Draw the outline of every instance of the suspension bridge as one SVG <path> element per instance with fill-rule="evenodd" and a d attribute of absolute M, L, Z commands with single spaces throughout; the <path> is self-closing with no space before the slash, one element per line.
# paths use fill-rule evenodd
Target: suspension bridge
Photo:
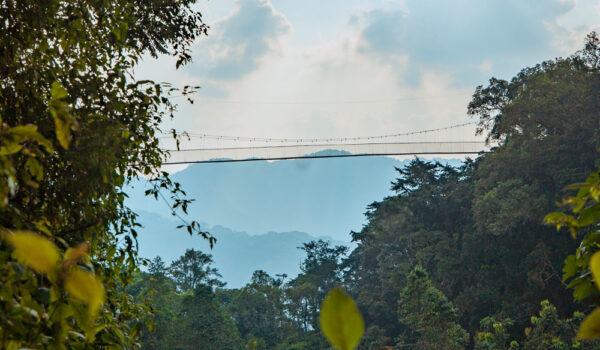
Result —
<path fill-rule="evenodd" d="M 440 155 L 477 155 L 489 151 L 489 146 L 482 140 L 465 140 L 466 133 L 472 137 L 475 122 L 468 122 L 439 128 L 383 135 L 335 138 L 273 138 L 238 136 L 230 136 L 195 133 L 184 133 L 178 136 L 179 147 L 175 147 L 175 137 L 162 135 L 163 149 L 169 153 L 164 165 L 175 165 L 199 163 L 213 163 L 263 161 L 295 159 L 333 158 L 379 156 Z M 170 142 L 172 146 L 165 145 Z"/>

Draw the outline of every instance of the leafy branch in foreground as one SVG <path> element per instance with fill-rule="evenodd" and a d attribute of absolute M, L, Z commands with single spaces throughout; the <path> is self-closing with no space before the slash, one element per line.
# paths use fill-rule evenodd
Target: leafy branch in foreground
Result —
<path fill-rule="evenodd" d="M 193 9 L 194 0 L 133 1 L 129 0 L 105 1 L 101 0 L 67 1 L 8 0 L 0 2 L 0 229 L 4 238 L 0 241 L 0 348 L 106 349 L 139 347 L 137 339 L 142 326 L 140 321 L 149 310 L 148 305 L 138 304 L 123 291 L 143 262 L 137 255 L 137 215 L 126 207 L 124 187 L 139 176 L 163 180 L 164 188 L 185 201 L 183 191 L 160 170 L 166 152 L 160 149 L 158 137 L 162 121 L 174 117 L 177 107 L 168 97 L 181 92 L 167 84 L 135 79 L 133 72 L 140 59 L 148 53 L 153 56 L 166 55 L 177 57 L 177 67 L 191 60 L 190 45 L 209 28 L 202 21 L 201 14 Z M 190 224 L 192 233 L 202 233 L 197 225 Z M 187 94 L 189 86 L 180 93 Z"/>
<path fill-rule="evenodd" d="M 13 248 L 13 255 L 17 261 L 31 268 L 36 272 L 42 274 L 51 282 L 50 291 L 55 297 L 62 294 L 61 288 L 74 298 L 86 304 L 90 316 L 95 317 L 105 300 L 105 292 L 102 282 L 94 275 L 93 271 L 78 266 L 80 261 L 84 262 L 89 266 L 89 256 L 87 252 L 87 243 L 83 243 L 76 247 L 68 248 L 62 258 L 57 246 L 48 239 L 29 231 L 4 232 L 3 237 Z M 57 304 L 57 308 L 63 306 Z"/>
<path fill-rule="evenodd" d="M 577 190 L 576 195 L 567 197 L 562 201 L 561 206 L 568 208 L 570 212 L 554 212 L 547 215 L 544 220 L 546 223 L 555 225 L 558 229 L 565 227 L 569 229 L 573 238 L 581 237 L 581 242 L 575 253 L 568 256 L 565 260 L 563 272 L 563 281 L 569 282 L 567 286 L 574 289 L 574 297 L 579 300 L 591 298 L 598 300 L 600 285 L 600 231 L 598 227 L 600 220 L 600 172 L 594 172 L 582 183 L 570 185 L 567 189 Z M 600 337 L 600 308 L 597 308 L 583 320 L 577 334 L 577 338 L 588 339 Z"/>

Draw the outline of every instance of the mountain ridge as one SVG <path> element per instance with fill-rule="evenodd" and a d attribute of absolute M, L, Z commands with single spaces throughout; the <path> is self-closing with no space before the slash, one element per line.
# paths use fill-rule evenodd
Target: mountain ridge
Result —
<path fill-rule="evenodd" d="M 188 207 L 190 219 L 222 225 L 238 231 L 247 232 L 252 235 L 267 232 L 303 231 L 315 236 L 328 236 L 341 241 L 350 241 L 349 232 L 360 230 L 365 223 L 364 213 L 367 205 L 393 194 L 390 190 L 391 182 L 398 175 L 394 168 L 404 166 L 410 160 L 399 160 L 387 157 L 303 159 L 292 160 L 230 163 L 195 164 L 172 175 L 173 180 L 179 182 L 190 198 L 197 200 Z M 135 211 L 143 210 L 167 217 L 170 213 L 166 205 L 159 204 L 145 197 L 144 192 L 147 187 L 143 180 L 132 184 L 126 191 L 130 196 L 126 203 Z M 460 164 L 460 160 L 441 160 L 456 165 Z M 346 153 L 340 151 L 328 150 L 319 153 L 327 152 Z"/>
<path fill-rule="evenodd" d="M 194 249 L 213 255 L 214 263 L 229 287 L 237 288 L 246 284 L 255 270 L 263 270 L 272 275 L 279 274 L 286 274 L 289 278 L 293 278 L 300 272 L 299 266 L 305 254 L 297 247 L 312 240 L 324 239 L 334 245 L 346 245 L 353 248 L 353 244 L 334 240 L 329 237 L 316 237 L 304 232 L 297 231 L 281 232 L 271 232 L 255 235 L 250 235 L 245 232 L 235 231 L 221 225 L 211 226 L 207 223 L 202 225 L 203 230 L 208 230 L 218 240 L 211 250 L 208 242 L 199 236 L 191 236 L 184 230 L 175 229 L 181 223 L 176 220 L 158 217 L 152 213 L 140 211 L 138 220 L 144 224 L 138 231 L 139 253 L 141 257 L 152 259 L 158 255 L 168 264 L 184 254 L 186 249 Z"/>
<path fill-rule="evenodd" d="M 286 274 L 291 277 L 297 275 L 304 253 L 297 248 L 308 241 L 323 238 L 337 244 L 352 246 L 350 232 L 359 231 L 366 222 L 364 214 L 368 205 L 393 194 L 390 189 L 391 183 L 397 176 L 396 167 L 401 167 L 411 160 L 399 160 L 387 157 L 338 158 L 229 163 L 196 164 L 172 175 L 173 180 L 179 182 L 189 197 L 196 200 L 188 208 L 187 219 L 203 223 L 200 228 L 214 235 L 218 241 L 212 252 L 207 241 L 197 237 L 191 237 L 184 231 L 175 229 L 181 222 L 175 221 L 167 205 L 144 195 L 147 185 L 143 180 L 133 183 L 126 191 L 129 196 L 125 204 L 139 214 L 139 222 L 145 227 L 139 230 L 140 255 L 149 258 L 159 255 L 168 263 L 182 255 L 187 248 L 199 249 L 214 256 L 216 266 L 229 286 L 237 287 L 247 282 L 255 269 L 262 269 L 271 274 Z M 342 151 L 327 150 L 318 154 L 346 154 Z M 439 160 L 454 165 L 460 165 L 460 160 Z"/>

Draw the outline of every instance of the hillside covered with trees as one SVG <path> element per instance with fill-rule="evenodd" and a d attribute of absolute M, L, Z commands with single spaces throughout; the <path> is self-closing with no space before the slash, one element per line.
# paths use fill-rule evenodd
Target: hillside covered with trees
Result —
<path fill-rule="evenodd" d="M 364 320 L 365 332 L 358 349 L 600 349 L 600 290 L 600 174 L 600 37 L 590 33 L 581 52 L 524 69 L 509 82 L 494 78 L 476 90 L 467 109 L 494 148 L 459 167 L 416 159 L 400 169 L 391 187 L 396 194 L 367 206 L 367 223 L 360 232 L 350 233 L 357 246 L 353 251 L 321 240 L 308 242 L 299 247 L 305 254 L 298 277 L 272 276 L 257 270 L 244 288 L 226 289 L 209 253 L 190 249 L 172 264 L 138 257 L 137 215 L 125 205 L 126 185 L 144 175 L 153 185 L 145 195 L 156 198 L 168 192 L 174 214 L 186 213 L 191 201 L 161 167 L 166 152 L 159 147 L 160 123 L 175 116 L 176 106 L 169 97 L 191 94 L 196 87 L 173 88 L 170 84 L 136 80 L 133 73 L 143 56 L 176 56 L 178 67 L 190 61 L 189 46 L 208 29 L 190 0 L 131 1 L 0 1 L 0 297 L 0 348 L 12 349 L 330 349 L 322 333 L 322 303 L 331 290 L 341 286 L 356 302 Z M 200 235 L 213 245 L 216 240 L 195 221 L 183 222 L 183 234 Z"/>

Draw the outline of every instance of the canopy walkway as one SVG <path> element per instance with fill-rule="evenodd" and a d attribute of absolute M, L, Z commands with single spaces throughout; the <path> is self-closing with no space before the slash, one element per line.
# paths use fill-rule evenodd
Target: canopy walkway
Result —
<path fill-rule="evenodd" d="M 483 140 L 461 140 L 455 131 L 451 138 L 445 135 L 449 131 L 474 126 L 472 122 L 441 128 L 385 135 L 341 138 L 287 138 L 270 138 L 226 136 L 205 134 L 185 133 L 181 135 L 179 150 L 175 147 L 164 148 L 170 154 L 163 165 L 202 163 L 240 162 L 274 160 L 382 156 L 433 155 L 476 155 L 488 151 L 489 147 Z M 172 135 L 160 138 L 172 141 Z M 435 135 L 435 141 L 430 137 Z"/>

